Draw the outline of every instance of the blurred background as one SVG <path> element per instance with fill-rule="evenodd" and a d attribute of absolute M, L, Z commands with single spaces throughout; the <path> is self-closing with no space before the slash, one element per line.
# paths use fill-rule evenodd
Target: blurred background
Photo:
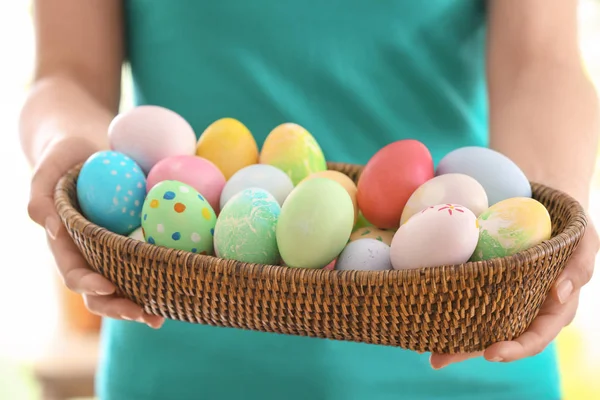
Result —
<path fill-rule="evenodd" d="M 53 261 L 45 245 L 44 231 L 29 220 L 26 210 L 30 170 L 21 153 L 17 131 L 17 117 L 29 84 L 32 70 L 34 38 L 28 0 L 2 1 L 0 8 L 0 48 L 4 54 L 0 79 L 0 162 L 3 192 L 0 198 L 0 241 L 3 259 L 0 269 L 0 306 L 2 310 L 2 321 L 0 325 L 0 400 L 59 400 L 90 397 L 93 389 L 93 377 L 97 356 L 97 337 L 100 321 L 86 311 L 79 297 L 68 293 L 61 286 L 55 275 Z M 600 399 L 600 280 L 598 272 L 591 283 L 584 289 L 578 314 L 574 322 L 562 332 L 559 338 L 560 364 L 566 400 Z M 600 0 L 582 0 L 580 10 L 581 43 L 586 67 L 592 79 L 600 89 Z M 599 162 L 592 195 L 592 218 L 600 227 L 600 166 Z M 123 101 L 125 108 L 131 101 L 126 89 Z"/>

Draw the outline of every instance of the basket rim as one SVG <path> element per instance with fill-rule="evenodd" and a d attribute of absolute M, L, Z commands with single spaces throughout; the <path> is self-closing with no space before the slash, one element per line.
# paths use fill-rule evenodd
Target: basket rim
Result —
<path fill-rule="evenodd" d="M 225 259 L 209 255 L 204 255 L 155 245 L 113 232 L 86 219 L 69 199 L 67 187 L 70 180 L 76 179 L 83 163 L 72 168 L 60 178 L 55 188 L 55 204 L 60 218 L 66 226 L 81 225 L 76 229 L 88 238 L 93 230 L 97 236 L 100 232 L 103 241 L 119 244 L 126 252 L 131 251 L 138 246 L 146 250 L 150 257 L 161 264 L 169 266 L 190 264 L 197 268 L 202 265 L 222 264 L 225 268 L 238 269 L 234 264 L 241 265 L 251 273 L 257 273 L 261 275 L 269 275 L 283 276 L 282 272 L 302 274 L 304 278 L 312 278 L 335 277 L 365 281 L 388 279 L 409 283 L 416 283 L 435 275 L 445 277 L 443 281 L 450 280 L 450 274 L 471 275 L 472 272 L 483 267 L 490 269 L 489 273 L 494 274 L 507 267 L 514 268 L 526 262 L 536 262 L 539 258 L 557 251 L 564 246 L 578 241 L 584 235 L 588 220 L 586 212 L 580 203 L 565 192 L 530 180 L 532 188 L 551 191 L 558 195 L 568 210 L 568 220 L 566 226 L 558 234 L 539 244 L 510 256 L 480 261 L 470 261 L 460 264 L 452 264 L 401 270 L 372 271 L 354 270 L 332 270 L 304 268 L 297 268 L 286 266 L 251 263 Z M 345 163 L 327 162 L 328 168 L 344 165 L 363 169 L 361 165 Z M 173 263 L 173 258 L 178 259 L 177 263 Z"/>

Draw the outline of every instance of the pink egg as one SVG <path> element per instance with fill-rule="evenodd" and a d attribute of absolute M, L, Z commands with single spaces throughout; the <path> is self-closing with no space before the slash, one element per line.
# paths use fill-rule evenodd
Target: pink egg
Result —
<path fill-rule="evenodd" d="M 196 136 L 190 124 L 181 116 L 175 112 L 163 107 L 152 105 L 142 105 L 117 115 L 110 124 L 108 131 L 110 145 L 113 150 L 127 155 L 138 163 L 144 172 L 148 173 L 153 166 L 161 160 L 168 157 L 180 155 L 194 155 L 196 147 Z"/>
<path fill-rule="evenodd" d="M 334 270 L 335 268 L 335 266 L 337 259 L 334 259 L 334 260 L 322 269 L 327 270 Z"/>
<path fill-rule="evenodd" d="M 147 191 L 160 182 L 167 180 L 176 180 L 190 185 L 206 198 L 217 214 L 219 211 L 221 193 L 226 182 L 224 175 L 215 164 L 208 160 L 197 156 L 183 155 L 181 156 L 174 156 L 163 159 L 157 163 L 150 171 L 147 178 Z"/>

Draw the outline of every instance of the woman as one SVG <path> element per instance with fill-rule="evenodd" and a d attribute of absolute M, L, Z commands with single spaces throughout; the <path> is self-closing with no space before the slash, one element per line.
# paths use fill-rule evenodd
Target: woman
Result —
<path fill-rule="evenodd" d="M 451 149 L 467 145 L 491 146 L 514 159 L 531 179 L 562 189 L 586 204 L 597 144 L 598 116 L 595 92 L 582 71 L 577 41 L 576 0 L 563 0 L 548 7 L 544 0 L 474 0 L 302 1 L 267 0 L 241 1 L 54 0 L 35 2 L 37 53 L 35 82 L 22 113 L 21 135 L 24 151 L 34 168 L 29 215 L 48 231 L 49 243 L 67 287 L 83 295 L 89 310 L 105 317 L 98 389 L 101 400 L 226 399 L 527 399 L 546 400 L 561 398 L 553 339 L 575 314 L 580 288 L 590 279 L 599 238 L 591 227 L 530 330 L 515 341 L 494 344 L 483 353 L 456 356 L 422 355 L 395 348 L 186 324 L 147 315 L 133 303 L 113 296 L 114 285 L 88 269 L 58 219 L 51 198 L 56 181 L 67 169 L 107 145 L 107 126 L 118 110 L 122 61 L 132 64 L 136 104 L 158 104 L 172 109 L 188 119 L 198 134 L 214 119 L 236 117 L 250 128 L 260 145 L 272 127 L 290 121 L 304 126 L 317 138 L 329 160 L 364 164 L 380 147 L 400 138 L 417 138 L 428 146 L 436 162 Z"/>

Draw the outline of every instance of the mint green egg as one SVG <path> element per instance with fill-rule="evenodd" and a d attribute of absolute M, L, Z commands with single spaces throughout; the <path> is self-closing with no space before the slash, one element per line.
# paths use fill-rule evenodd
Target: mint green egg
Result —
<path fill-rule="evenodd" d="M 281 256 L 287 266 L 301 268 L 323 268 L 336 258 L 344 248 L 350 237 L 354 223 L 354 206 L 349 194 L 342 185 L 330 179 L 324 178 L 314 178 L 302 182 L 292 190 L 283 205 L 277 228 L 277 242 Z"/>
<path fill-rule="evenodd" d="M 231 259 L 244 262 L 275 265 L 279 263 L 280 259 L 276 238 L 276 229 L 281 209 L 275 197 L 265 190 L 256 188 L 249 188 L 238 193 L 227 202 L 221 211 L 216 223 L 214 240 L 216 256 L 226 259 Z"/>
<path fill-rule="evenodd" d="M 216 217 L 214 210 L 206 199 L 192 187 L 179 181 L 169 180 L 156 184 L 148 193 L 142 209 L 142 225 L 144 238 L 147 243 L 174 249 L 209 255 L 213 255 L 213 239 Z"/>

